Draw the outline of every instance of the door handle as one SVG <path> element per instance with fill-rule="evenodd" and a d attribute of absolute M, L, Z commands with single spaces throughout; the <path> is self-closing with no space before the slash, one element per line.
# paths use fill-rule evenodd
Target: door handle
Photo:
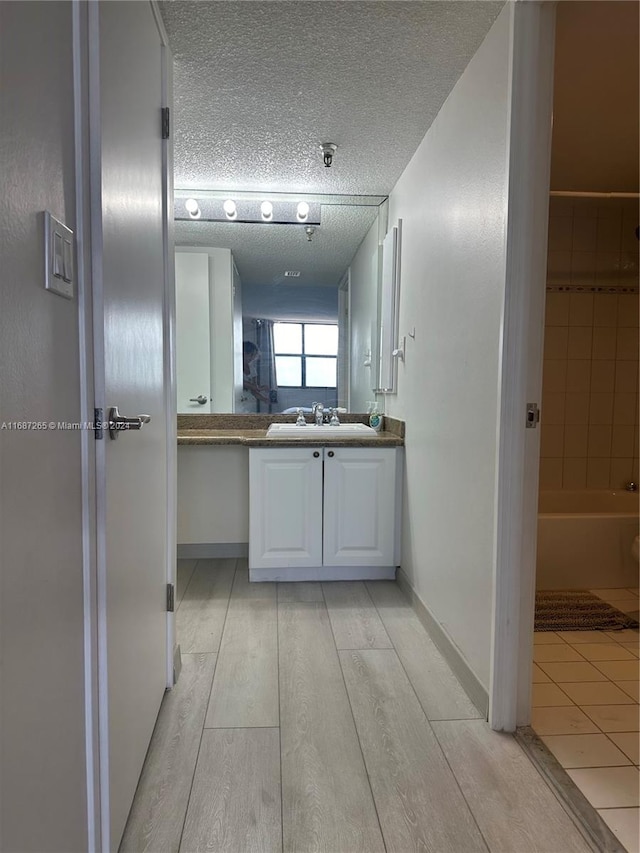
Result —
<path fill-rule="evenodd" d="M 111 407 L 109 411 L 109 416 L 108 421 L 110 438 L 114 440 L 117 438 L 119 432 L 131 430 L 140 430 L 144 424 L 149 423 L 151 419 L 149 415 L 143 414 L 132 418 L 128 418 L 120 415 L 118 407 Z"/>
<path fill-rule="evenodd" d="M 190 398 L 189 401 L 192 402 L 196 402 L 201 405 L 202 405 L 206 404 L 208 400 L 207 397 L 202 394 L 194 398 Z"/>

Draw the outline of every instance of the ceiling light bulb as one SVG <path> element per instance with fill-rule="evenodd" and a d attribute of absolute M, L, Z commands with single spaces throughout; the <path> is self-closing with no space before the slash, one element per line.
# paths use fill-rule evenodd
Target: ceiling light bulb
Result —
<path fill-rule="evenodd" d="M 303 201 L 298 204 L 297 209 L 297 216 L 298 220 L 303 221 L 307 219 L 309 212 L 309 204 Z"/>
<path fill-rule="evenodd" d="M 232 199 L 227 199 L 224 203 L 223 208 L 227 217 L 227 218 L 231 219 L 235 218 L 237 214 L 237 209 L 236 204 Z"/>
<path fill-rule="evenodd" d="M 185 201 L 185 207 L 191 218 L 200 218 L 201 212 L 197 200 L 193 198 L 190 198 Z"/>
<path fill-rule="evenodd" d="M 271 202 L 267 201 L 263 201 L 261 205 L 261 214 L 263 219 L 268 220 L 272 218 L 273 214 L 273 206 Z"/>

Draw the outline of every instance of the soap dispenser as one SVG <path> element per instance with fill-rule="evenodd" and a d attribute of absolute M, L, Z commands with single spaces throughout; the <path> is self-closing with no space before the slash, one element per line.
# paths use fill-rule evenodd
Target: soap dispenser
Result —
<path fill-rule="evenodd" d="M 369 422 L 370 427 L 371 427 L 378 432 L 382 429 L 382 416 L 378 409 L 379 404 L 376 402 L 372 402 L 368 404 Z"/>

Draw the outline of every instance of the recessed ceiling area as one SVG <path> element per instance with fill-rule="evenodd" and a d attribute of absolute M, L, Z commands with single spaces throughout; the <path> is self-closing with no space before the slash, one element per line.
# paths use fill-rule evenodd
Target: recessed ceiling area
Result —
<path fill-rule="evenodd" d="M 441 107 L 502 8 L 504 2 L 438 2 L 298 0 L 251 0 L 247 2 L 168 0 L 160 5 L 174 57 L 175 114 L 174 123 L 175 186 L 183 188 L 197 188 L 335 193 L 389 194 Z M 331 169 L 323 166 L 320 142 L 335 142 L 338 147 Z"/>
<path fill-rule="evenodd" d="M 551 174 L 551 189 L 560 191 L 639 192 L 639 39 L 639 5 L 634 2 L 586 2 L 578 1 L 557 3 L 553 136 Z"/>

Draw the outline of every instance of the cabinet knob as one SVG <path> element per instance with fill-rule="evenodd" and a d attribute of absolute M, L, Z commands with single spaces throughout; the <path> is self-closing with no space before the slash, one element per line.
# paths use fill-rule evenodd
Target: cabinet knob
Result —
<path fill-rule="evenodd" d="M 318 458 L 320 455 L 319 451 L 314 451 L 313 456 L 315 457 L 313 458 Z"/>
<path fill-rule="evenodd" d="M 328 456 L 330 457 L 334 457 L 334 451 L 328 451 Z"/>

